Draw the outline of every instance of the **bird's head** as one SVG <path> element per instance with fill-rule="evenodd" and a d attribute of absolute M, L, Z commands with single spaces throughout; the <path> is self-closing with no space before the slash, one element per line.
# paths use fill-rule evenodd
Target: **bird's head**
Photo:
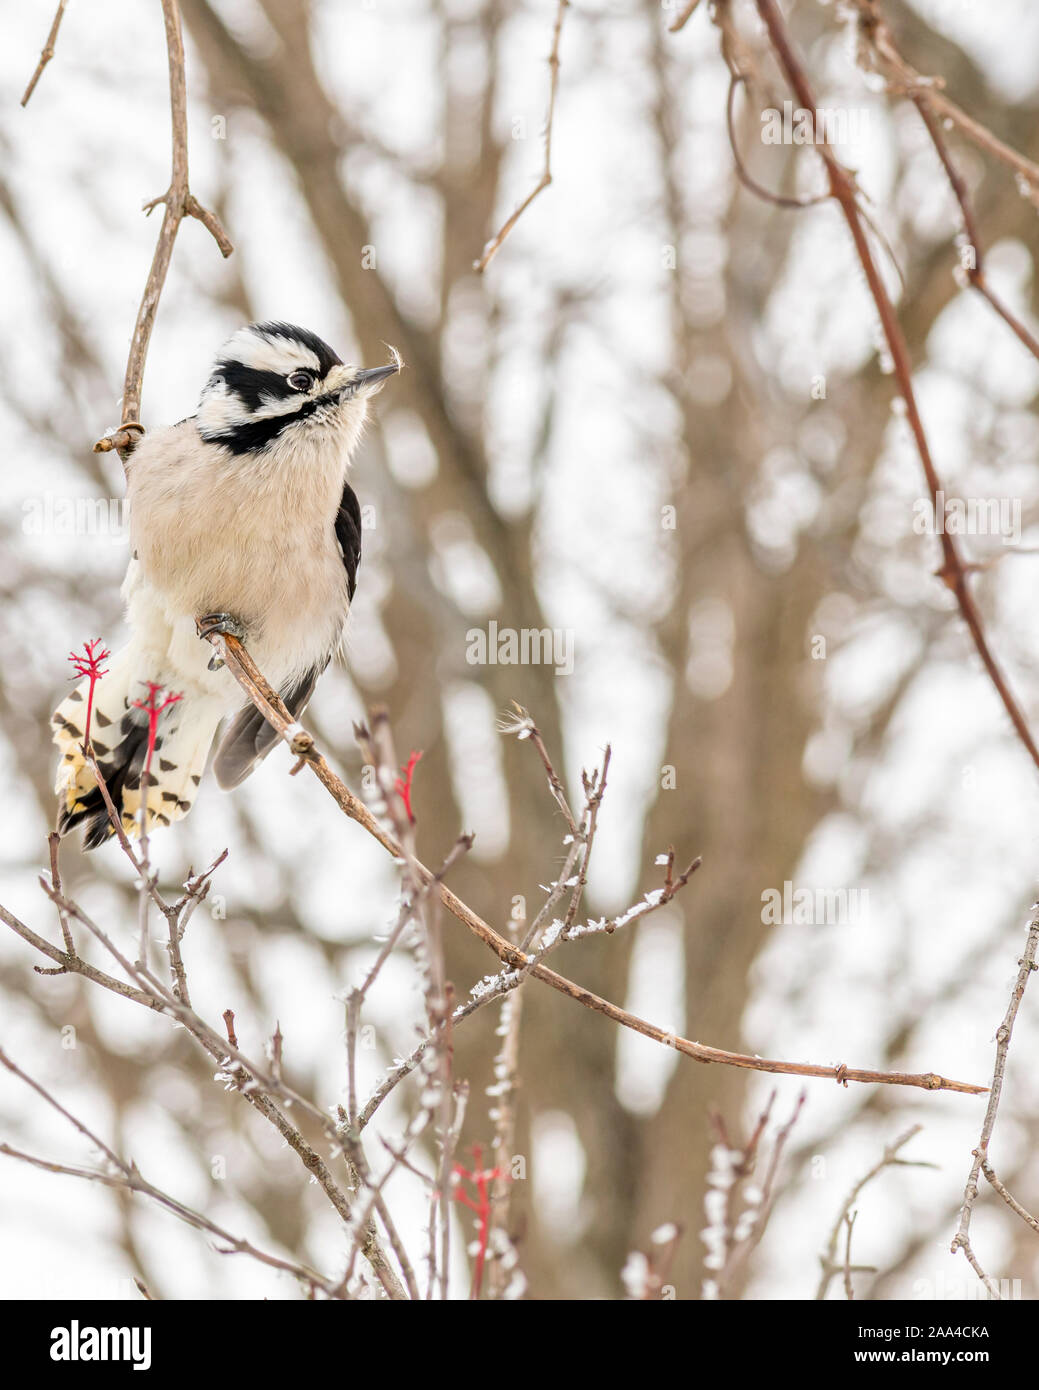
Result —
<path fill-rule="evenodd" d="M 316 432 L 332 434 L 350 449 L 359 435 L 367 414 L 368 401 L 402 365 L 399 354 L 391 348 L 391 362 L 385 366 L 365 369 L 343 363 L 337 354 L 314 333 L 288 324 L 271 322 L 249 325 L 236 331 L 222 348 L 202 395 L 196 417 L 200 434 L 208 442 L 224 445 L 235 453 L 260 452 Z"/>

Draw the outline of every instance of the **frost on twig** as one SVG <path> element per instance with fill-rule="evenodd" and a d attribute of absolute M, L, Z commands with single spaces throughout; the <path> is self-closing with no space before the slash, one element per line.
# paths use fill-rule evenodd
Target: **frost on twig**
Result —
<path fill-rule="evenodd" d="M 776 1097 L 773 1090 L 748 1140 L 742 1146 L 732 1140 L 721 1114 L 714 1112 L 709 1119 L 714 1133 L 704 1204 L 707 1222 L 700 1236 L 706 1248 L 702 1296 L 706 1301 L 726 1298 L 762 1237 L 772 1211 L 775 1183 L 784 1147 L 805 1103 L 806 1093 L 802 1091 L 788 1120 L 777 1130 L 771 1142 L 771 1150 L 760 1177 L 756 1177 L 762 1162 L 762 1150 Z"/>

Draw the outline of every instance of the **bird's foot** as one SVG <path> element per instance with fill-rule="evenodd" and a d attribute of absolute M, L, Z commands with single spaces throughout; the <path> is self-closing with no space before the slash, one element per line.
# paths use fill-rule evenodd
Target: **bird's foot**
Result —
<path fill-rule="evenodd" d="M 244 641 L 246 636 L 246 626 L 238 619 L 229 613 L 219 612 L 205 615 L 195 620 L 199 637 L 206 640 L 213 632 L 235 637 L 240 641 Z M 219 655 L 214 654 L 208 664 L 208 670 L 215 671 L 221 669 L 225 664 Z"/>

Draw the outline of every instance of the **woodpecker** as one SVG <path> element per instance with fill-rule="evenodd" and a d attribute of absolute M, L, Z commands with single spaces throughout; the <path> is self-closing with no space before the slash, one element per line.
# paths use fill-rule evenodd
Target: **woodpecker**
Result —
<path fill-rule="evenodd" d="M 215 780 L 226 790 L 240 785 L 272 748 L 278 736 L 250 703 L 201 635 L 217 630 L 238 636 L 295 717 L 305 708 L 319 678 L 341 645 L 361 554 L 361 507 L 346 477 L 367 417 L 370 399 L 403 364 L 395 348 L 389 365 L 366 369 L 347 364 L 317 335 L 286 323 L 266 322 L 239 328 L 221 349 L 194 416 L 143 436 L 127 464 L 131 556 L 122 590 L 131 637 L 95 686 L 90 735 L 98 765 L 128 835 L 140 830 L 142 774 L 147 752 L 149 688 L 181 696 L 160 714 L 147 792 L 146 829 L 169 825 L 190 811 L 221 721 L 230 718 L 214 759 Z M 95 849 L 114 833 L 99 787 L 83 751 L 88 684 L 86 680 L 61 703 L 51 720 L 60 755 L 57 777 L 60 834 L 85 827 L 84 848 Z"/>

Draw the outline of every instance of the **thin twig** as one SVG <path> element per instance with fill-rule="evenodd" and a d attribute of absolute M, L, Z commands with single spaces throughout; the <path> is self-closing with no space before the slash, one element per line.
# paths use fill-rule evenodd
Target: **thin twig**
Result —
<path fill-rule="evenodd" d="M 727 128 L 730 147 L 738 177 L 743 184 L 760 199 L 780 208 L 798 210 L 814 206 L 828 200 L 830 194 L 826 192 L 813 196 L 797 197 L 780 195 L 772 192 L 756 181 L 747 169 L 740 152 L 735 127 L 735 95 L 739 86 L 747 83 L 746 75 L 732 70 L 726 105 Z"/>
<path fill-rule="evenodd" d="M 225 1040 L 156 977 L 145 964 L 131 962 L 97 923 L 77 904 L 63 897 L 41 876 L 41 886 L 58 907 L 87 928 L 140 989 L 134 989 L 49 945 L 0 906 L 0 917 L 22 937 L 73 973 L 79 973 L 123 996 L 176 1018 L 219 1064 L 225 1075 L 233 1076 L 236 1089 L 277 1128 L 324 1191 L 345 1222 L 351 1219 L 350 1203 L 321 1158 L 264 1092 L 278 1094 L 316 1120 L 331 1145 L 340 1146 L 340 1136 L 329 1116 L 285 1083 L 278 1064 L 276 1076 L 245 1056 L 235 1044 Z M 362 1252 L 391 1299 L 408 1297 L 377 1241 L 374 1229 L 366 1230 Z"/>
<path fill-rule="evenodd" d="M 1039 206 L 1039 166 L 1008 145 L 956 105 L 943 91 L 944 79 L 923 76 L 905 60 L 895 45 L 890 29 L 881 16 L 876 0 L 855 0 L 859 10 L 859 32 L 869 46 L 877 63 L 877 70 L 887 79 L 889 90 L 905 94 L 914 100 L 921 95 L 937 115 L 955 126 L 973 143 L 1013 170 L 1021 189 L 1034 204 Z"/>
<path fill-rule="evenodd" d="M 826 166 L 831 194 L 838 203 L 848 225 L 880 319 L 898 387 L 906 408 L 906 418 L 913 435 L 937 516 L 944 489 L 934 465 L 913 389 L 911 364 L 907 344 L 890 299 L 871 252 L 857 199 L 854 179 L 834 155 L 827 141 L 821 140 L 816 147 Z M 1023 746 L 1039 769 L 1039 750 L 1026 720 L 990 648 L 979 611 L 968 584 L 968 572 L 950 528 L 943 526 L 939 537 L 944 561 L 937 575 L 954 594 L 977 651 Z M 775 0 L 754 0 L 777 58 L 802 107 L 816 114 L 817 108 L 814 93 L 804 68 L 791 43 L 783 16 Z"/>
<path fill-rule="evenodd" d="M 435 896 L 430 903 L 428 889 L 438 880 L 436 875 L 424 880 L 417 856 L 415 820 L 397 792 L 397 759 L 387 710 L 380 706 L 372 712 L 371 732 L 361 724 L 355 731 L 368 764 L 372 766 L 384 806 L 404 855 L 404 887 L 423 931 L 416 952 L 423 982 L 428 1032 L 433 1041 L 433 1050 L 422 1059 L 426 1074 L 423 1104 L 430 1116 L 440 1151 L 438 1178 L 430 1193 L 429 1224 L 430 1257 L 427 1298 L 432 1297 L 434 1287 L 439 1286 L 441 1300 L 446 1300 L 450 1257 L 450 1180 L 455 1139 L 452 1115 L 456 1112 L 451 1027 L 453 987 L 446 977 L 441 926 L 442 903 Z M 455 845 L 455 851 L 464 852 L 467 836 Z M 458 1111 L 457 1127 L 462 1122 Z"/>
<path fill-rule="evenodd" d="M 544 169 L 536 185 L 524 200 L 505 221 L 497 233 L 487 244 L 473 267 L 478 273 L 483 273 L 513 228 L 526 210 L 552 182 L 551 163 L 551 142 L 560 65 L 559 50 L 564 14 L 571 0 L 558 0 L 551 51 L 547 61 L 550 69 L 550 86 L 544 137 Z"/>
<path fill-rule="evenodd" d="M 62 894 L 62 885 L 59 866 L 59 858 L 61 839 L 59 832 L 52 832 L 48 837 L 51 872 L 51 880 L 57 893 Z M 68 915 L 63 909 L 59 908 L 58 913 L 61 929 L 67 952 L 70 957 L 77 954 Z"/>
<path fill-rule="evenodd" d="M 346 1021 L 345 1034 L 347 1062 L 347 1125 L 355 1125 L 357 1113 L 356 1050 L 359 1021 L 365 998 L 423 899 L 436 883 L 440 882 L 451 866 L 471 848 L 474 838 L 471 834 L 460 836 L 437 873 L 431 881 L 406 894 L 402 901 L 397 921 L 387 937 L 361 985 L 350 990 L 346 998 Z M 358 1133 L 363 1126 L 357 1126 Z"/>
<path fill-rule="evenodd" d="M 853 1301 L 855 1296 L 852 1279 L 851 1250 L 851 1243 L 854 1224 L 858 1214 L 857 1210 L 847 1213 L 844 1219 L 846 1232 L 845 1255 L 843 1267 L 843 1280 L 846 1297 L 848 1301 Z"/>
<path fill-rule="evenodd" d="M 863 1189 L 886 1168 L 898 1166 L 936 1168 L 935 1164 L 922 1160 L 906 1160 L 899 1157 L 900 1152 L 924 1127 L 918 1124 L 911 1127 L 884 1149 L 880 1159 L 864 1176 L 858 1179 L 845 1199 L 831 1229 L 825 1251 L 820 1256 L 822 1272 L 815 1296 L 816 1300 L 825 1300 L 832 1279 L 839 1273 L 843 1273 L 846 1283 L 852 1271 L 875 1272 L 872 1266 L 850 1266 L 847 1250 L 844 1263 L 837 1263 L 838 1245 L 841 1231 L 845 1228 L 849 1214 Z"/>
<path fill-rule="evenodd" d="M 241 1253 L 278 1270 L 291 1273 L 308 1284 L 321 1289 L 332 1299 L 340 1296 L 332 1283 L 316 1272 L 296 1262 L 284 1260 L 262 1251 L 247 1241 L 234 1236 L 208 1218 L 177 1200 L 148 1181 L 134 1163 L 126 1163 L 93 1131 L 63 1106 L 38 1082 L 21 1068 L 0 1047 L 0 1064 L 41 1096 L 43 1100 L 98 1149 L 115 1170 L 114 1174 L 55 1163 L 16 1149 L 5 1143 L 0 1143 L 0 1153 L 20 1160 L 41 1169 L 99 1183 L 111 1187 L 119 1187 L 146 1195 L 190 1226 L 209 1232 L 226 1245 L 222 1253 Z"/>
<path fill-rule="evenodd" d="M 148 874 L 141 877 L 168 924 L 172 990 L 163 985 L 144 961 L 131 962 L 81 907 L 63 895 L 56 857 L 52 856 L 52 880 L 40 879 L 41 886 L 58 908 L 59 918 L 66 926 L 74 919 L 84 925 L 113 957 L 139 990 L 87 966 L 80 959 L 74 945 L 62 952 L 49 944 L 0 907 L 0 917 L 28 942 L 59 963 L 57 973 L 80 973 L 105 987 L 175 1018 L 218 1061 L 220 1078 L 226 1080 L 277 1129 L 327 1195 L 346 1224 L 359 1232 L 356 1248 L 363 1254 L 390 1299 L 405 1299 L 412 1290 L 405 1291 L 379 1244 L 373 1221 L 355 1223 L 350 1201 L 329 1172 L 327 1165 L 265 1092 L 281 1093 L 287 1104 L 296 1104 L 319 1123 L 335 1153 L 341 1152 L 341 1136 L 327 1114 L 286 1085 L 281 1074 L 281 1033 L 277 1028 L 272 1045 L 272 1068 L 270 1074 L 242 1054 L 237 1044 L 232 1010 L 224 1013 L 227 1043 L 192 1010 L 180 944 L 189 919 L 208 891 L 212 875 L 227 856 L 226 849 L 205 871 L 186 880 L 184 893 L 175 904 L 167 903 Z M 143 863 L 133 852 L 98 768 L 98 777 L 112 823 L 133 868 L 139 873 Z M 375 1206 L 407 1276 L 406 1254 L 402 1255 L 388 1212 L 379 1197 Z M 362 1154 L 360 1164 L 347 1161 L 351 1187 L 356 1189 L 361 1171 L 366 1169 Z M 84 750 L 93 763 L 93 751 Z"/>
<path fill-rule="evenodd" d="M 807 1093 L 803 1088 L 799 1093 L 793 1109 L 788 1119 L 778 1130 L 774 1139 L 764 1181 L 761 1185 L 760 1200 L 758 1204 L 758 1213 L 750 1233 L 735 1252 L 735 1257 L 727 1266 L 725 1273 L 730 1279 L 737 1268 L 745 1264 L 750 1255 L 762 1239 L 774 1207 L 774 1189 L 783 1153 L 792 1131 L 799 1118 L 807 1099 Z"/>
<path fill-rule="evenodd" d="M 961 1250 L 991 1293 L 999 1297 L 995 1284 L 985 1274 L 975 1256 L 970 1241 L 970 1224 L 978 1194 L 978 1178 L 988 1160 L 988 1150 L 999 1108 L 1011 1039 L 1018 1010 L 1032 972 L 1038 969 L 1036 955 L 1039 944 L 1039 916 L 1035 916 L 1029 924 L 1024 951 L 1018 962 L 1019 970 L 1006 1012 L 996 1035 L 996 1055 L 989 1097 L 978 1145 L 973 1151 L 973 1160 L 966 1185 L 958 1228 L 951 1245 L 952 1253 Z"/>
<path fill-rule="evenodd" d="M 1039 340 L 1009 309 L 990 287 L 984 272 L 982 247 L 966 183 L 953 161 L 939 123 L 935 117 L 926 96 L 919 92 L 912 94 L 912 99 L 929 134 L 961 211 L 964 232 L 973 255 L 969 264 L 960 264 L 959 271 L 970 286 L 977 290 L 1011 329 L 1030 353 L 1039 360 Z"/>
<path fill-rule="evenodd" d="M 59 0 L 58 6 L 52 24 L 35 70 L 21 99 L 20 105 L 24 108 L 29 101 L 42 75 L 44 69 L 54 56 L 56 42 L 67 4 L 69 0 Z"/>
<path fill-rule="evenodd" d="M 669 32 L 674 33 L 680 32 L 698 7 L 700 0 L 687 0 L 686 4 L 674 21 L 668 26 Z"/>
<path fill-rule="evenodd" d="M 1039 1221 L 1028 1212 L 1012 1195 L 995 1173 L 992 1167 L 987 1161 L 983 1159 L 981 1166 L 983 1173 L 996 1192 L 1000 1195 L 1010 1208 L 1039 1235 Z"/>
<path fill-rule="evenodd" d="M 896 1085 L 973 1094 L 982 1094 L 987 1088 L 946 1078 L 936 1073 L 902 1073 L 850 1068 L 842 1063 L 835 1066 L 787 1062 L 712 1048 L 679 1036 L 642 1019 L 529 958 L 466 905 L 443 883 L 437 887 L 445 907 L 509 967 L 530 968 L 530 974 L 569 998 L 638 1033 L 704 1063 L 715 1063 L 759 1071 L 832 1079 L 843 1085 L 853 1082 Z M 261 711 L 297 757 L 303 757 L 321 783 L 346 815 L 360 824 L 395 858 L 404 858 L 404 851 L 333 771 L 317 749 L 311 736 L 293 718 L 237 638 L 214 631 L 207 637 L 251 701 Z M 423 864 L 416 865 L 423 883 L 436 878 Z"/>
<path fill-rule="evenodd" d="M 94 445 L 96 452 L 118 451 L 124 462 L 144 431 L 140 421 L 143 374 L 152 332 L 177 233 L 184 218 L 191 217 L 200 221 L 212 235 L 224 257 L 228 257 L 234 248 L 216 214 L 201 205 L 191 192 L 188 173 L 187 106 L 184 48 L 178 0 L 162 0 L 168 57 L 172 139 L 171 179 L 167 191 L 144 205 L 147 213 L 161 203 L 164 208 L 163 221 L 135 324 L 124 381 L 121 427 Z"/>
<path fill-rule="evenodd" d="M 489 1297 L 502 1298 L 508 1282 L 515 1274 L 515 1260 L 507 1260 L 514 1250 L 509 1234 L 511 1193 L 513 1188 L 510 1171 L 516 1133 L 516 1111 L 515 1100 L 518 1081 L 520 1028 L 523 994 L 515 990 L 505 999 L 498 1031 L 502 1039 L 494 1064 L 494 1103 L 489 1116 L 494 1125 L 492 1156 L 493 1176 L 490 1195 L 491 1204 L 488 1249 L 489 1257 Z"/>
<path fill-rule="evenodd" d="M 601 771 L 593 771 L 591 778 L 583 774 L 583 784 L 586 797 L 586 806 L 582 824 L 584 835 L 584 852 L 577 881 L 564 924 L 565 929 L 571 928 L 574 924 L 588 878 L 591 857 L 594 847 L 599 811 L 606 788 L 612 750 L 609 744 L 605 747 Z"/>
<path fill-rule="evenodd" d="M 52 944 L 32 930 L 5 907 L 0 904 L 0 919 L 18 935 L 36 950 L 61 966 L 61 971 L 44 971 L 42 967 L 34 967 L 39 973 L 74 973 L 126 998 L 159 1012 L 164 1012 L 164 1002 L 149 993 L 135 988 L 109 975 L 83 960 L 76 954 L 71 955 Z"/>

